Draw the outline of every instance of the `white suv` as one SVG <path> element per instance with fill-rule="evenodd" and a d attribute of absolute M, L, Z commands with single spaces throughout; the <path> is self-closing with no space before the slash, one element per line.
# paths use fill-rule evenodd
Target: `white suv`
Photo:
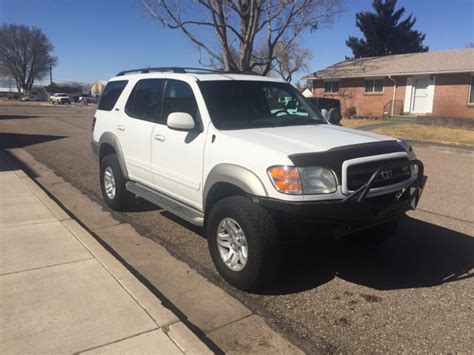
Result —
<path fill-rule="evenodd" d="M 280 259 L 282 230 L 292 230 L 299 234 L 303 226 L 310 225 L 313 236 L 322 233 L 328 225 L 335 236 L 342 236 L 366 229 L 377 232 L 377 239 L 382 240 L 395 231 L 400 215 L 416 207 L 426 179 L 423 173 L 423 166 L 407 143 L 387 137 L 330 124 L 289 84 L 280 80 L 261 76 L 176 68 L 148 68 L 122 72 L 108 82 L 97 109 L 94 121 L 92 150 L 100 162 L 100 182 L 105 202 L 113 209 L 122 211 L 135 196 L 145 199 L 170 211 L 194 224 L 205 228 L 211 257 L 221 275 L 234 286 L 244 290 L 254 290 L 271 281 L 275 275 Z"/>

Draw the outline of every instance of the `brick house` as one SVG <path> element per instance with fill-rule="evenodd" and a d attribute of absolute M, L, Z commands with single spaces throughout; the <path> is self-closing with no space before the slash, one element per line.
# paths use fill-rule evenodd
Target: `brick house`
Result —
<path fill-rule="evenodd" d="M 314 97 L 333 97 L 341 100 L 341 111 L 346 117 L 350 111 L 358 116 L 381 117 L 385 115 L 404 115 L 458 118 L 474 118 L 474 48 L 461 49 L 445 51 L 405 54 L 377 57 L 363 58 L 341 62 L 304 77 L 312 85 Z"/>

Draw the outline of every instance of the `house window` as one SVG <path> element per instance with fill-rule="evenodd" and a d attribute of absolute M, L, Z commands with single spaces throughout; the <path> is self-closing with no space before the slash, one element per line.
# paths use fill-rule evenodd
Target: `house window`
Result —
<path fill-rule="evenodd" d="M 474 92 L 473 88 L 474 84 L 474 76 L 471 76 L 470 86 L 469 95 L 469 99 L 468 104 L 473 105 L 474 105 Z"/>
<path fill-rule="evenodd" d="M 340 88 L 340 82 L 338 81 L 328 81 L 326 82 L 325 83 L 325 88 L 324 92 L 327 93 L 338 93 Z"/>
<path fill-rule="evenodd" d="M 365 83 L 365 93 L 383 93 L 384 81 L 383 79 L 373 79 L 367 80 L 366 78 Z"/>

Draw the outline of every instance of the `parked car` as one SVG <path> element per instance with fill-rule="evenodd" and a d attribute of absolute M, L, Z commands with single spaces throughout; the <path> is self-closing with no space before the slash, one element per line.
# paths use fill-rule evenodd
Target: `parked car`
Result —
<path fill-rule="evenodd" d="M 96 99 L 90 96 L 86 95 L 82 96 L 80 96 L 78 102 L 81 103 L 95 103 L 97 102 Z"/>
<path fill-rule="evenodd" d="M 82 95 L 69 95 L 70 99 L 71 97 L 71 102 L 75 102 L 75 103 L 79 102 L 79 100 L 81 96 Z"/>
<path fill-rule="evenodd" d="M 317 109 L 321 111 L 327 120 L 334 124 L 339 124 L 342 118 L 340 104 L 340 100 L 331 98 L 313 97 L 307 97 L 306 99 Z"/>
<path fill-rule="evenodd" d="M 368 132 L 359 132 L 330 124 L 290 84 L 276 78 L 208 71 L 193 72 L 182 68 L 148 68 L 140 70 L 120 72 L 107 83 L 93 121 L 92 151 L 100 163 L 100 186 L 105 203 L 114 210 L 126 210 L 137 196 L 162 207 L 193 224 L 204 227 L 212 260 L 222 277 L 236 287 L 245 290 L 254 290 L 274 281 L 281 258 L 283 229 L 298 232 L 309 225 L 313 237 L 323 236 L 323 230 L 329 228 L 333 236 L 342 237 L 360 231 L 372 231 L 379 243 L 395 233 L 400 218 L 406 211 L 416 208 L 426 180 L 421 163 L 408 143 Z M 283 102 L 280 97 L 292 97 Z"/>
<path fill-rule="evenodd" d="M 63 93 L 56 93 L 51 96 L 51 101 L 53 105 L 56 104 L 71 104 L 71 99 L 67 94 Z"/>
<path fill-rule="evenodd" d="M 42 100 L 36 95 L 32 94 L 32 95 L 25 96 L 21 98 L 21 101 L 27 102 L 25 101 L 30 101 L 37 102 Z"/>

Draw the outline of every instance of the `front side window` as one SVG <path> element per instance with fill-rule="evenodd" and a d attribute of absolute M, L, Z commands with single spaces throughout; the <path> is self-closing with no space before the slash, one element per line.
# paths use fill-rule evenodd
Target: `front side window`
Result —
<path fill-rule="evenodd" d="M 469 95 L 469 99 L 468 103 L 470 104 L 474 104 L 474 76 L 471 76 L 470 86 Z"/>
<path fill-rule="evenodd" d="M 278 127 L 304 125 L 323 124 L 327 123 L 318 111 L 316 111 L 294 87 L 287 83 L 255 81 L 228 80 L 230 81 L 202 81 L 198 83 L 202 93 L 209 113 L 214 126 L 219 129 L 243 129 L 269 127 Z"/>
<path fill-rule="evenodd" d="M 340 82 L 338 81 L 328 81 L 326 82 L 325 83 L 325 93 L 338 93 L 340 89 Z"/>
<path fill-rule="evenodd" d="M 138 81 L 130 95 L 125 108 L 126 113 L 130 116 L 136 118 L 149 121 L 159 121 L 161 114 L 161 103 L 163 88 L 163 79 L 144 79 L 139 81 Z"/>
<path fill-rule="evenodd" d="M 169 114 L 175 112 L 184 112 L 190 114 L 193 118 L 197 118 L 197 103 L 194 94 L 190 85 L 185 82 L 177 80 L 166 80 L 163 99 L 162 117 L 165 123 Z"/>
<path fill-rule="evenodd" d="M 371 79 L 369 80 L 365 80 L 365 92 L 368 93 L 383 93 L 384 81 L 383 79 L 374 79 L 376 80 Z"/>
<path fill-rule="evenodd" d="M 98 105 L 98 110 L 108 111 L 112 110 L 121 94 L 128 82 L 129 81 L 124 80 L 120 81 L 114 81 L 107 83 L 102 95 L 100 101 Z M 59 94 L 56 96 L 68 96 L 65 94 Z"/>

